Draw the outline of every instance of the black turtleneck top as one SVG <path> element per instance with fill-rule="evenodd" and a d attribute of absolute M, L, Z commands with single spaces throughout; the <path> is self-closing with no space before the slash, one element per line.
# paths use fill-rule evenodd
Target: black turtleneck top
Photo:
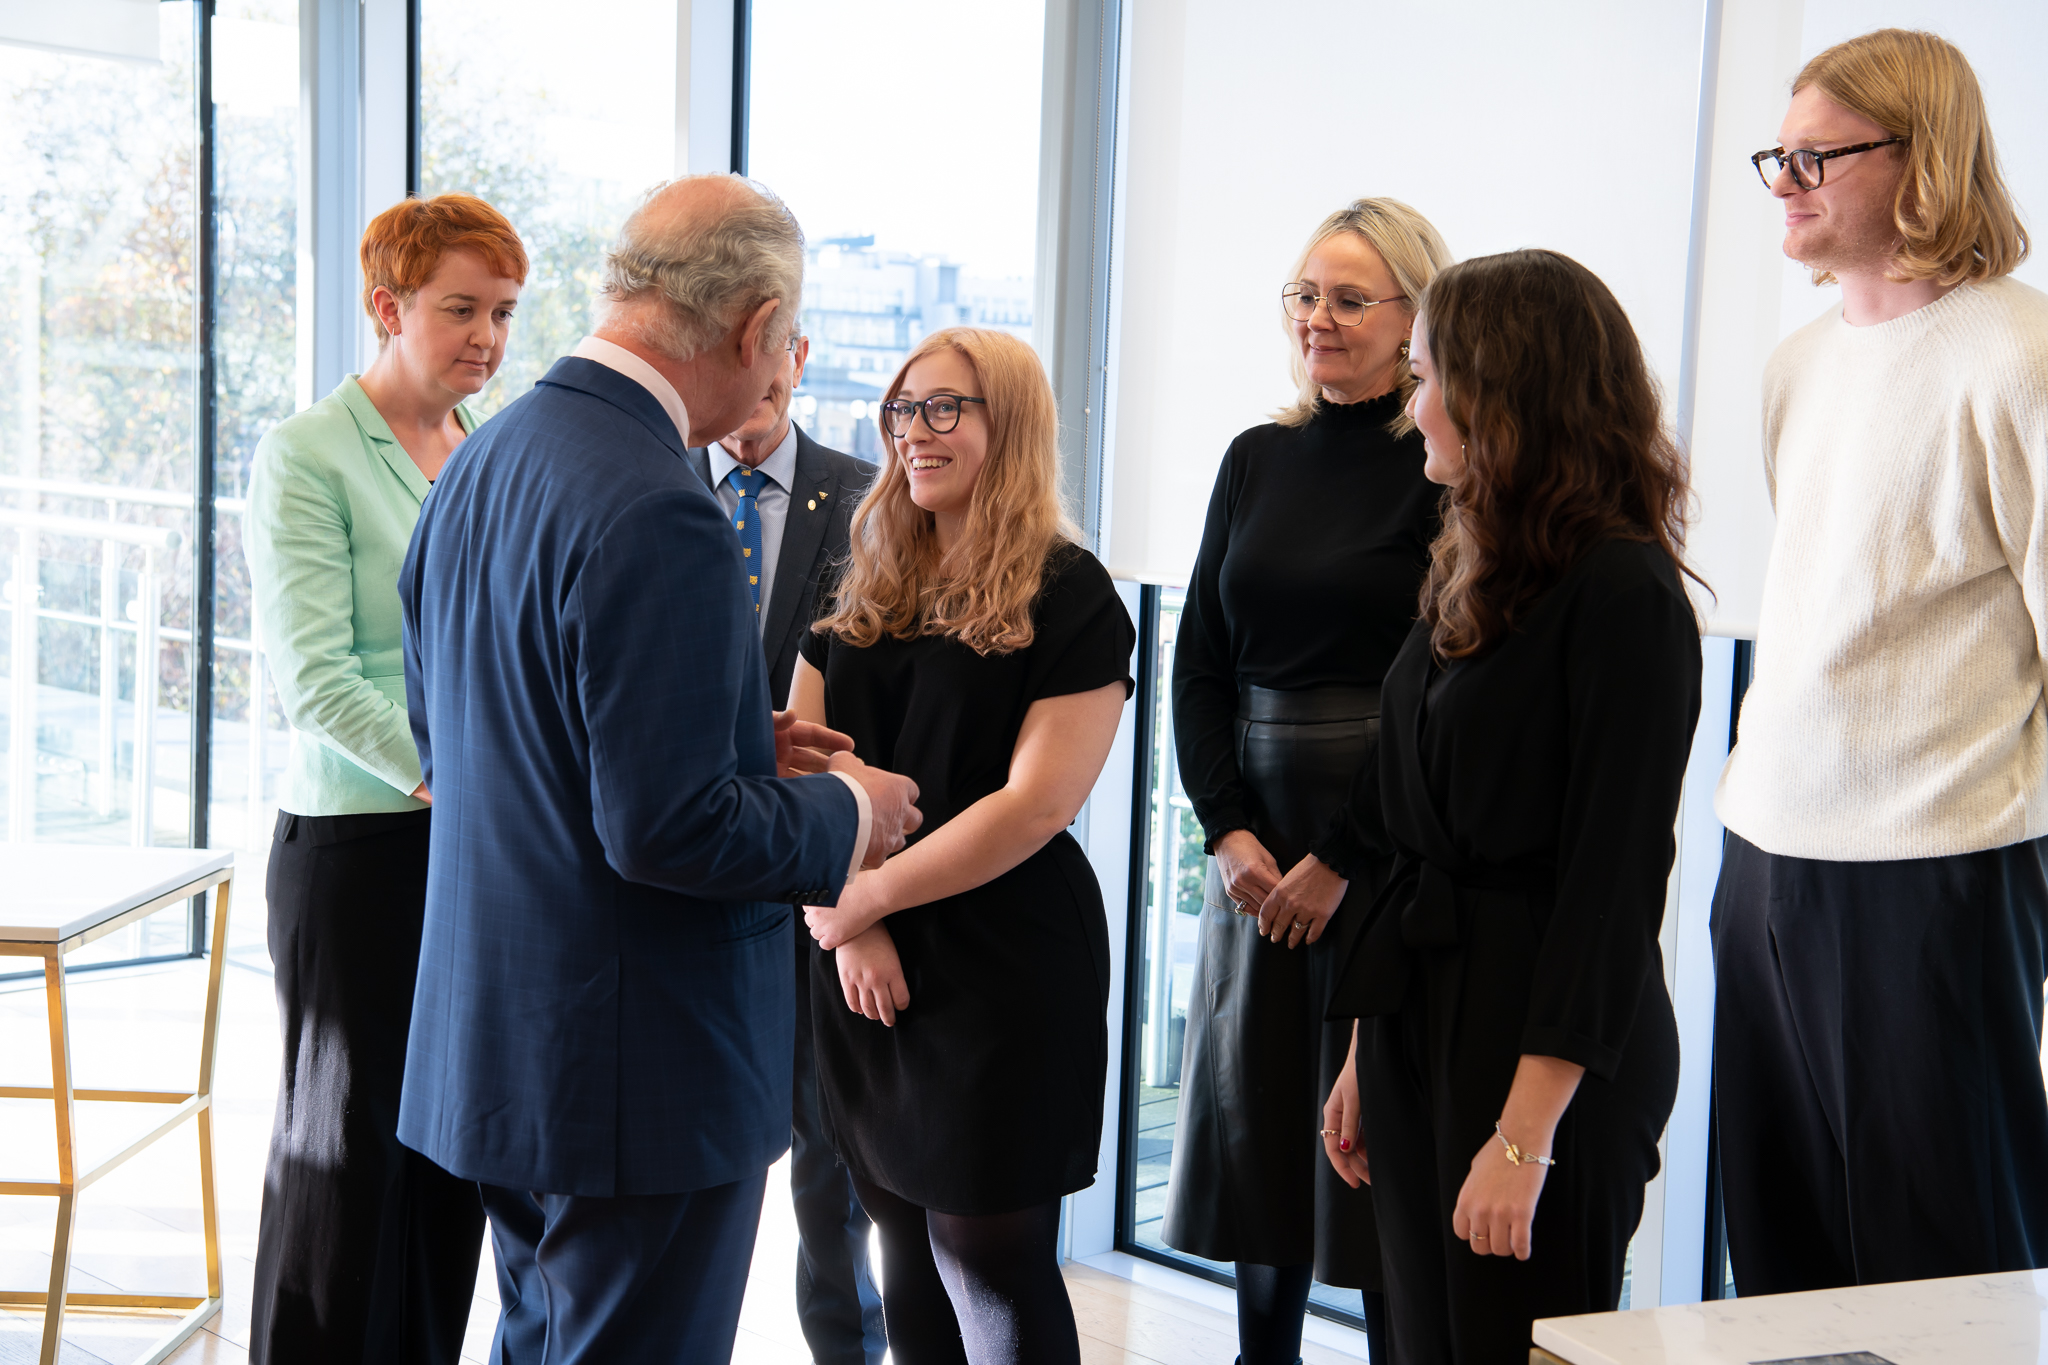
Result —
<path fill-rule="evenodd" d="M 1249 798 L 1238 771 L 1233 724 L 1241 685 L 1287 690 L 1381 684 L 1417 615 L 1418 594 L 1439 520 L 1440 489 L 1423 477 L 1423 440 L 1418 432 L 1396 437 L 1387 428 L 1402 410 L 1398 392 L 1355 405 L 1322 404 L 1306 427 L 1260 425 L 1234 439 L 1219 470 L 1176 639 L 1173 684 L 1174 725 L 1181 778 L 1212 850 L 1224 833 L 1252 826 Z M 1361 859 L 1387 850 L 1374 773 L 1367 772 L 1311 850 L 1342 875 L 1353 875 Z"/>

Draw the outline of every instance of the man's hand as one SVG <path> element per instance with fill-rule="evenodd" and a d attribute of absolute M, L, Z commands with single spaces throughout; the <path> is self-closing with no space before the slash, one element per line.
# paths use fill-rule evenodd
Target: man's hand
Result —
<path fill-rule="evenodd" d="M 842 752 L 851 753 L 855 745 L 850 737 L 819 724 L 799 720 L 794 710 L 773 712 L 777 776 L 788 777 L 826 772 L 833 753 Z"/>
<path fill-rule="evenodd" d="M 831 754 L 827 770 L 843 773 L 860 784 L 868 796 L 871 809 L 870 843 L 862 867 L 871 870 L 879 868 L 886 859 L 904 847 L 908 836 L 921 826 L 922 817 L 915 804 L 919 793 L 916 783 L 910 779 L 864 764 L 849 749 Z"/>

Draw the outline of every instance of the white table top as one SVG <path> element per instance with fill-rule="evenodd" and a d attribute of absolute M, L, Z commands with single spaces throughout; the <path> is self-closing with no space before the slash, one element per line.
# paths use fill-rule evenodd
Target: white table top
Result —
<path fill-rule="evenodd" d="M 232 850 L 155 848 L 98 845 L 0 844 L 0 940 L 56 942 L 79 934 L 233 863 Z"/>
<path fill-rule="evenodd" d="M 1535 1344 L 1575 1365 L 1731 1365 L 1868 1352 L 1896 1365 L 2041 1365 L 2048 1360 L 2044 1345 L 2044 1313 L 2048 1313 L 2048 1270 L 2018 1272 L 1728 1300 L 1647 1310 L 1538 1320 L 1533 1331 Z"/>

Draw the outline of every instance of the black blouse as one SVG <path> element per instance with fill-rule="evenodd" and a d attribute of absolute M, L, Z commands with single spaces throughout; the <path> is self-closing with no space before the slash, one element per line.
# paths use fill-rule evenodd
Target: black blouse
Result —
<path fill-rule="evenodd" d="M 1341 1013 L 1382 1014 L 1398 1002 L 1401 978 L 1387 970 L 1406 948 L 1451 946 L 1462 930 L 1462 897 L 1511 889 L 1524 893 L 1540 940 L 1519 1051 L 1569 1060 L 1612 1080 L 1651 972 L 1662 986 L 1658 941 L 1675 847 L 1674 824 L 1700 703 L 1699 627 L 1674 565 L 1656 545 L 1611 540 L 1586 555 L 1491 652 L 1435 670 L 1426 623 L 1417 622 L 1383 686 L 1380 770 L 1386 826 L 1417 882 L 1392 888 L 1338 992 Z M 1395 990 L 1370 988 L 1368 976 Z"/>
<path fill-rule="evenodd" d="M 1397 392 L 1354 405 L 1324 404 L 1302 429 L 1262 424 L 1235 438 L 1219 470 L 1175 643 L 1174 724 L 1181 779 L 1212 848 L 1231 830 L 1252 827 L 1252 803 L 1237 767 L 1233 727 L 1242 685 L 1287 690 L 1380 684 L 1416 617 L 1418 592 L 1439 523 L 1440 490 L 1424 478 L 1421 434 L 1394 435 L 1386 428 L 1400 413 L 1402 400 Z M 1311 850 L 1342 875 L 1351 876 L 1362 859 L 1385 850 L 1370 771 Z"/>

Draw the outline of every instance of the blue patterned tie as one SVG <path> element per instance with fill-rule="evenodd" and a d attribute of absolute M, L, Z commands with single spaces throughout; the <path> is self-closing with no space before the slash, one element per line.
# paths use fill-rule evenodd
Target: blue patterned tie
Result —
<path fill-rule="evenodd" d="M 762 555 L 762 539 L 756 495 L 765 487 L 767 477 L 764 472 L 736 466 L 728 474 L 727 481 L 738 495 L 738 503 L 734 518 L 734 524 L 747 565 L 750 590 L 756 613 L 760 610 L 760 570 Z"/>

